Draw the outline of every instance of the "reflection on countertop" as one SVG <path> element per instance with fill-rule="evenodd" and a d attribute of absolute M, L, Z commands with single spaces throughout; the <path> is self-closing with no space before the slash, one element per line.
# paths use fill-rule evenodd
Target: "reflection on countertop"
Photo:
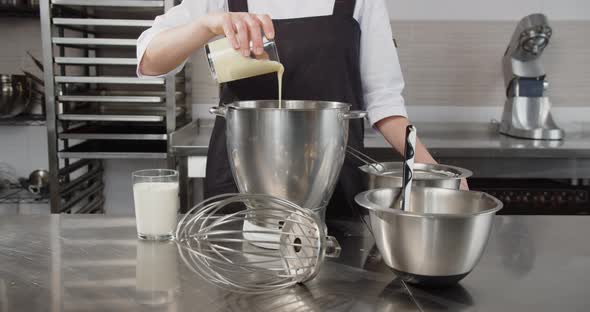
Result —
<path fill-rule="evenodd" d="M 342 257 L 325 262 L 318 277 L 307 283 L 275 293 L 249 296 L 227 292 L 216 288 L 189 270 L 179 258 L 176 243 L 137 241 L 134 218 L 99 216 L 52 215 L 48 216 L 5 216 L 0 221 L 0 306 L 3 311 L 186 311 L 390 311 L 512 311 L 519 310 L 544 311 L 584 311 L 590 304 L 586 289 L 590 281 L 590 245 L 582 242 L 590 233 L 588 216 L 498 216 L 488 247 L 478 266 L 457 286 L 444 289 L 428 289 L 405 284 L 398 280 L 382 262 L 372 239 L 361 222 L 335 221 L 328 223 L 330 232 L 338 237 L 343 249 Z"/>

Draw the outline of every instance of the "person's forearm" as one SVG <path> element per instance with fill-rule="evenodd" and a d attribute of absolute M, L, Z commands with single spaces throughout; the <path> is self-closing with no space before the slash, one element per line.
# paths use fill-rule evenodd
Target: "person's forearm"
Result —
<path fill-rule="evenodd" d="M 403 155 L 405 148 L 405 143 L 406 127 L 410 124 L 407 118 L 399 116 L 394 116 L 383 119 L 376 123 L 377 129 L 381 132 L 384 137 L 399 153 Z M 419 139 L 417 139 L 416 148 L 415 161 L 419 163 L 437 163 Z M 418 130 L 418 136 L 419 134 L 419 128 Z"/>
<path fill-rule="evenodd" d="M 140 72 L 145 75 L 152 76 L 161 75 L 171 71 L 177 67 L 195 51 L 203 47 L 215 35 L 199 20 L 187 24 L 162 31 L 151 40 L 144 54 L 140 64 Z"/>

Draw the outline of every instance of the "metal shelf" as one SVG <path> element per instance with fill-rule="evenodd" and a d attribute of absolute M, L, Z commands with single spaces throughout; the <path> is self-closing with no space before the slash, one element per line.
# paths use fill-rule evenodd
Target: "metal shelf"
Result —
<path fill-rule="evenodd" d="M 138 62 L 131 50 L 136 46 L 136 39 L 140 32 L 153 25 L 153 19 L 171 9 L 179 1 L 167 0 L 44 0 L 40 2 L 42 47 L 46 81 L 47 116 L 57 116 L 47 124 L 50 178 L 52 187 L 51 192 L 51 212 L 86 213 L 101 210 L 104 204 L 102 177 L 102 159 L 166 159 L 167 167 L 174 168 L 174 159 L 167 152 L 169 134 L 185 121 L 185 113 L 189 111 L 187 97 L 191 93 L 186 84 L 186 71 L 174 77 L 139 79 L 132 71 Z M 80 183 L 78 177 L 90 178 Z"/>
<path fill-rule="evenodd" d="M 78 113 L 80 114 L 71 113 L 58 115 L 58 120 L 77 121 L 98 121 L 121 122 L 161 122 L 165 120 L 164 114 L 158 115 L 153 114 L 153 113 L 141 115 L 136 112 L 128 112 L 127 114 L 121 111 L 117 111 L 117 114 L 100 113 L 92 114 Z"/>
<path fill-rule="evenodd" d="M 93 108 L 83 108 L 58 114 L 58 120 L 79 121 L 95 121 L 118 122 L 160 122 L 165 120 L 166 111 L 164 107 L 149 107 L 132 105 L 136 107 L 122 106 L 104 106 Z M 176 117 L 181 116 L 184 112 L 184 107 L 176 107 Z"/>
<path fill-rule="evenodd" d="M 68 183 L 62 186 L 59 193 L 63 196 L 67 196 L 71 195 L 77 191 L 86 188 L 87 182 L 95 181 L 101 178 L 103 173 L 102 167 L 97 166 L 79 176 L 73 179 Z"/>
<path fill-rule="evenodd" d="M 7 119 L 0 119 L 0 126 L 45 126 L 46 124 L 45 115 L 20 115 L 15 117 Z"/>
<path fill-rule="evenodd" d="M 0 4 L 0 17 L 39 17 L 40 14 L 38 6 L 37 8 L 33 7 L 21 7 L 5 6 L 1 6 Z"/>
<path fill-rule="evenodd" d="M 137 65 L 137 58 L 114 58 L 98 57 L 90 58 L 80 57 L 56 57 L 54 62 L 58 64 L 69 65 Z"/>
<path fill-rule="evenodd" d="M 166 99 L 162 96 L 113 96 L 91 95 L 62 95 L 57 98 L 61 102 L 83 102 L 106 103 L 164 103 Z"/>
<path fill-rule="evenodd" d="M 56 5 L 73 6 L 93 6 L 116 7 L 153 7 L 164 8 L 164 0 L 52 0 L 51 3 Z"/>
<path fill-rule="evenodd" d="M 58 157 L 63 158 L 94 159 L 165 159 L 167 156 L 167 143 L 164 141 L 138 141 L 116 140 L 89 140 L 64 150 L 58 152 Z"/>
<path fill-rule="evenodd" d="M 51 39 L 53 43 L 59 45 L 77 46 L 78 45 L 91 47 L 102 46 L 121 46 L 136 47 L 137 39 L 126 39 L 104 38 L 85 38 L 63 37 L 55 37 Z"/>
<path fill-rule="evenodd" d="M 143 79 L 135 77 L 126 77 L 104 76 L 98 76 L 94 77 L 90 76 L 55 76 L 55 83 L 87 83 L 110 84 L 131 84 L 154 85 L 164 85 L 166 79 L 162 78 L 147 78 Z"/>
<path fill-rule="evenodd" d="M 83 126 L 63 132 L 57 136 L 61 139 L 76 139 L 85 140 L 89 139 L 96 140 L 167 140 L 167 136 L 165 126 L 155 125 L 125 125 L 119 124 L 117 125 L 93 125 Z"/>
<path fill-rule="evenodd" d="M 141 27 L 146 28 L 152 26 L 153 22 L 152 20 L 126 19 L 110 19 L 88 18 L 53 18 L 53 24 L 58 25 L 65 26 L 63 25 L 72 26 L 101 26 L 124 27 Z"/>
<path fill-rule="evenodd" d="M 75 194 L 71 199 L 63 204 L 62 213 L 68 211 L 72 212 L 72 209 L 76 207 L 82 201 L 91 196 L 95 196 L 97 198 L 102 198 L 102 192 L 104 188 L 104 184 L 100 181 L 96 181 L 80 192 Z M 87 208 L 87 205 L 83 206 Z M 79 208 L 79 210 L 84 208 Z"/>
<path fill-rule="evenodd" d="M 74 213 L 81 214 L 102 213 L 104 212 L 103 207 L 103 205 L 105 201 L 104 196 L 100 196 L 98 197 L 97 197 L 93 200 L 89 202 L 81 208 L 76 211 L 71 211 Z"/>
<path fill-rule="evenodd" d="M 35 195 L 24 189 L 15 185 L 10 188 L 0 190 L 0 204 L 44 204 L 49 202 L 48 198 L 43 196 Z"/>

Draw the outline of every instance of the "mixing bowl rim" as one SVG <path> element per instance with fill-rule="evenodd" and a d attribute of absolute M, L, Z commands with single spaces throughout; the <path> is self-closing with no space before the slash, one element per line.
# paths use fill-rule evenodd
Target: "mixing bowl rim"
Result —
<path fill-rule="evenodd" d="M 274 111 L 278 110 L 283 111 L 319 111 L 318 109 L 308 108 L 293 108 L 263 107 L 243 107 L 237 106 L 234 104 L 245 103 L 265 103 L 276 102 L 279 100 L 249 100 L 245 101 L 235 101 L 224 105 L 229 110 L 246 110 L 269 111 Z M 329 110 L 340 111 L 344 110 L 347 111 L 351 109 L 351 104 L 343 102 L 333 101 L 307 100 L 290 100 L 284 99 L 281 103 L 294 103 L 311 102 L 329 105 L 334 105 L 339 107 L 329 107 L 320 110 L 322 111 Z"/>
<path fill-rule="evenodd" d="M 495 197 L 484 192 L 476 191 L 469 191 L 449 189 L 433 187 L 415 187 L 412 189 L 421 189 L 428 190 L 432 189 L 447 192 L 465 192 L 475 194 L 479 194 L 492 200 L 495 204 L 494 208 L 484 210 L 479 212 L 458 214 L 440 213 L 421 213 L 404 211 L 400 209 L 384 208 L 371 202 L 368 198 L 368 194 L 378 191 L 388 190 L 392 190 L 395 188 L 381 188 L 365 191 L 360 193 L 355 196 L 355 202 L 364 208 L 373 212 L 380 212 L 407 217 L 438 219 L 444 218 L 447 219 L 461 219 L 496 213 L 503 208 L 503 203 Z"/>
<path fill-rule="evenodd" d="M 420 167 L 440 167 L 440 169 L 459 174 L 451 177 L 445 177 L 429 179 L 419 179 L 414 176 L 414 180 L 426 181 L 439 180 L 454 180 L 471 177 L 474 173 L 472 171 L 464 168 L 450 165 L 440 164 L 416 163 L 414 165 L 414 169 L 422 170 Z M 380 174 L 369 169 L 372 166 L 367 164 L 368 165 L 363 165 L 358 168 L 365 173 L 374 176 L 390 179 L 401 179 L 401 176 L 387 175 Z M 385 165 L 388 164 L 399 164 L 401 170 L 403 162 L 380 162 L 379 164 Z"/>

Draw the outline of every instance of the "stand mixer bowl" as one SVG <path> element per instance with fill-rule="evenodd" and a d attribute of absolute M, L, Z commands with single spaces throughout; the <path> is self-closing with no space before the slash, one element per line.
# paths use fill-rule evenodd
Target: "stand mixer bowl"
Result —
<path fill-rule="evenodd" d="M 350 105 L 345 103 L 318 101 L 296 101 L 286 100 L 281 102 L 281 109 L 277 100 L 235 102 L 225 106 L 212 108 L 210 112 L 226 119 L 227 148 L 232 174 L 240 192 L 244 194 L 267 194 L 288 200 L 304 208 L 312 209 L 324 222 L 325 209 L 334 190 L 345 156 L 349 130 L 349 120 L 363 118 L 367 113 L 359 111 L 350 111 Z M 255 225 L 263 227 L 282 227 L 276 220 L 257 219 Z"/>

